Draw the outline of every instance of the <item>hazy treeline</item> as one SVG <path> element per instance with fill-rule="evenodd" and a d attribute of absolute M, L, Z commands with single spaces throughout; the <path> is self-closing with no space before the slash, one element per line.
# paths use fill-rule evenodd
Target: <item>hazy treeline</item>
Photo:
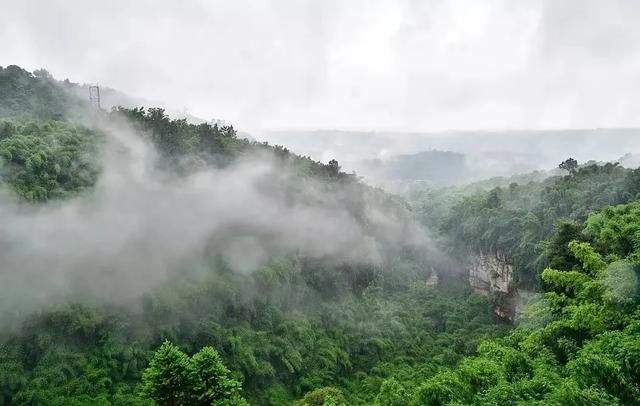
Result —
<path fill-rule="evenodd" d="M 550 264 L 548 241 L 560 238 L 567 244 L 579 234 L 580 226 L 591 213 L 604 207 L 629 202 L 636 199 L 640 191 L 640 170 L 625 168 L 616 163 L 599 164 L 587 163 L 561 175 L 553 176 L 540 180 L 535 173 L 530 177 L 517 176 L 505 179 L 495 179 L 501 186 L 491 187 L 491 183 L 414 194 L 416 210 L 424 223 L 441 231 L 449 241 L 451 253 L 463 258 L 470 252 L 500 252 L 515 268 L 514 287 L 534 288 L 538 286 L 540 273 Z"/>
<path fill-rule="evenodd" d="M 404 132 L 349 131 L 331 130 L 303 131 L 276 131 L 257 134 L 259 138 L 273 140 L 296 151 L 316 158 L 327 159 L 334 156 L 342 162 L 347 171 L 353 171 L 365 177 L 366 181 L 382 186 L 387 190 L 402 193 L 416 189 L 435 188 L 451 185 L 460 185 L 498 176 L 508 176 L 552 169 L 559 162 L 571 156 L 581 161 L 613 162 L 618 161 L 624 166 L 635 169 L 640 163 L 640 128 L 587 128 L 571 130 L 519 130 L 483 131 Z"/>

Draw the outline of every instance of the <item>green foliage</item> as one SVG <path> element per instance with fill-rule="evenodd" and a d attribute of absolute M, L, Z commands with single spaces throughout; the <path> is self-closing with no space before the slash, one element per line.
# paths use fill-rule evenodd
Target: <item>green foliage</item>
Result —
<path fill-rule="evenodd" d="M 235 384 L 227 386 L 228 380 L 216 381 L 215 377 L 222 375 L 245 383 L 243 394 L 252 404 L 271 405 L 287 404 L 318 388 L 332 386 L 343 390 L 347 404 L 372 404 L 376 398 L 393 397 L 406 401 L 414 388 L 441 368 L 454 365 L 465 355 L 474 354 L 478 342 L 484 337 L 498 335 L 490 301 L 464 292 L 438 292 L 421 284 L 404 291 L 367 290 L 362 296 L 350 296 L 340 300 L 320 301 L 311 294 L 298 296 L 299 301 L 279 303 L 280 297 L 296 297 L 293 293 L 306 289 L 304 279 L 282 283 L 270 296 L 250 297 L 237 295 L 238 285 L 253 291 L 252 279 L 259 275 L 243 276 L 212 270 L 206 280 L 189 285 L 176 279 L 167 282 L 166 288 L 142 300 L 141 315 L 126 308 L 109 309 L 74 306 L 48 311 L 29 320 L 20 333 L 11 334 L 0 348 L 6 356 L 0 357 L 0 378 L 0 392 L 9 404 L 39 396 L 70 400 L 79 395 L 99 397 L 112 404 L 144 404 L 143 392 L 160 402 L 194 395 L 183 388 L 212 388 L 210 395 L 235 391 Z M 176 346 L 165 342 L 150 359 L 148 351 L 166 338 L 197 354 L 189 358 Z M 405 391 L 388 383 L 382 388 L 384 380 L 402 382 Z M 143 380 L 145 391 L 137 389 Z M 220 351 L 218 355 L 209 346 Z"/>
<path fill-rule="evenodd" d="M 276 158 L 283 167 L 302 177 L 309 177 L 328 183 L 349 183 L 361 188 L 354 176 L 341 172 L 338 162 L 334 160 L 326 164 L 293 154 L 286 148 L 238 138 L 234 127 L 207 123 L 191 124 L 184 119 L 170 119 L 161 108 L 116 108 L 110 113 L 93 109 L 85 99 L 77 97 L 79 86 L 68 81 L 55 81 L 48 72 L 41 70 L 31 73 L 13 65 L 6 68 L 0 67 L 0 188 L 6 182 L 23 198 L 29 201 L 45 201 L 51 199 L 63 198 L 91 187 L 95 183 L 100 169 L 97 165 L 97 149 L 103 136 L 100 131 L 75 124 L 119 122 L 123 117 L 138 132 L 147 136 L 162 155 L 161 168 L 184 174 L 212 165 L 222 167 L 247 154 L 267 154 Z"/>
<path fill-rule="evenodd" d="M 548 258 L 548 264 L 550 268 L 567 270 L 577 268 L 579 264 L 578 260 L 569 248 L 571 242 L 583 239 L 581 234 L 582 228 L 579 223 L 573 220 L 560 220 L 555 224 L 553 234 L 549 240 L 542 244 L 542 246 Z"/>
<path fill-rule="evenodd" d="M 338 161 L 332 160 L 326 165 L 292 153 L 286 148 L 239 138 L 233 126 L 220 126 L 207 123 L 191 124 L 184 119 L 170 119 L 162 108 L 129 108 L 117 107 L 109 115 L 110 119 L 124 118 L 139 132 L 149 137 L 165 159 L 164 164 L 166 168 L 182 173 L 186 173 L 209 166 L 223 167 L 246 154 L 271 154 L 285 167 L 302 177 L 310 177 L 327 182 L 356 182 L 355 177 L 340 171 Z"/>
<path fill-rule="evenodd" d="M 623 226 L 615 229 L 609 224 L 622 224 L 622 219 L 635 209 L 636 202 L 625 206 L 605 209 L 589 217 L 584 234 L 591 236 L 604 251 L 599 251 L 586 242 L 571 242 L 568 247 L 580 264 L 568 270 L 545 270 L 542 274 L 543 285 L 547 291 L 544 297 L 531 309 L 535 315 L 525 315 L 524 321 L 537 318 L 539 322 L 527 323 L 502 339 L 481 343 L 478 357 L 464 359 L 456 369 L 443 371 L 426 381 L 416 390 L 414 403 L 422 405 L 455 404 L 505 405 L 510 404 L 577 405 L 640 405 L 640 339 L 640 310 L 638 306 L 637 251 L 630 251 L 627 244 L 603 244 L 599 238 L 604 229 L 604 237 L 614 241 L 629 232 Z M 541 313 L 549 313 L 553 316 L 539 321 Z"/>
<path fill-rule="evenodd" d="M 333 387 L 323 387 L 310 392 L 305 395 L 301 402 L 296 402 L 296 406 L 344 406 L 347 404 L 344 395 L 340 389 Z"/>
<path fill-rule="evenodd" d="M 155 353 L 142 377 L 143 383 L 142 391 L 144 395 L 152 399 L 159 405 L 248 405 L 240 394 L 241 386 L 239 382 L 230 377 L 230 371 L 225 367 L 219 354 L 212 347 L 205 347 L 190 358 L 178 348 L 166 340 Z"/>
<path fill-rule="evenodd" d="M 540 273 L 548 266 L 559 269 L 577 268 L 578 260 L 568 247 L 568 243 L 573 240 L 585 240 L 587 236 L 580 235 L 580 225 L 592 213 L 609 205 L 615 205 L 632 201 L 637 189 L 636 172 L 621 167 L 617 164 L 608 163 L 603 165 L 591 164 L 575 169 L 570 175 L 550 177 L 542 181 L 530 182 L 525 185 L 495 188 L 489 191 L 481 191 L 453 201 L 446 219 L 440 223 L 441 229 L 451 242 L 451 253 L 462 258 L 469 253 L 481 251 L 500 253 L 514 266 L 514 285 L 531 289 L 538 286 Z M 594 228 L 599 221 L 596 217 L 591 220 Z M 628 229 L 628 235 L 633 234 L 633 229 Z M 620 242 L 629 246 L 627 240 Z"/>
<path fill-rule="evenodd" d="M 569 158 L 558 165 L 559 168 L 566 171 L 571 175 L 575 175 L 577 172 L 578 166 L 578 162 L 573 158 Z"/>
<path fill-rule="evenodd" d="M 595 247 L 606 255 L 616 255 L 621 258 L 631 255 L 640 251 L 640 202 L 635 202 L 631 204 L 613 207 L 608 207 L 590 217 L 586 223 L 586 233 L 593 239 Z"/>
<path fill-rule="evenodd" d="M 410 404 L 411 396 L 410 392 L 399 382 L 393 377 L 386 380 L 381 384 L 380 390 L 375 399 L 374 406 L 407 406 Z"/>
<path fill-rule="evenodd" d="M 580 243 L 576 241 L 572 241 L 569 245 L 569 249 L 576 258 L 581 262 L 584 269 L 593 275 L 595 275 L 606 267 L 606 263 L 598 253 L 593 249 L 589 243 Z"/>
<path fill-rule="evenodd" d="M 550 269 L 546 269 L 541 276 L 545 287 L 554 292 L 569 298 L 574 298 L 584 291 L 586 285 L 592 281 L 590 277 L 580 272 L 574 271 L 559 271 Z"/>
<path fill-rule="evenodd" d="M 59 120 L 64 118 L 73 112 L 85 108 L 85 104 L 71 93 L 71 85 L 68 81 L 64 82 L 58 82 L 45 70 L 37 70 L 31 73 L 15 65 L 11 65 L 5 68 L 0 67 L 0 117 L 8 117 L 24 119 Z"/>
<path fill-rule="evenodd" d="M 509 191 L 509 195 L 514 198 L 520 196 L 526 201 L 528 196 L 527 185 L 533 182 L 540 182 L 552 175 L 542 171 L 535 171 L 527 174 L 515 175 L 508 177 L 496 177 L 466 185 L 448 187 L 424 190 L 416 190 L 408 193 L 408 199 L 416 209 L 417 215 L 423 223 L 436 230 L 441 229 L 451 215 L 453 208 L 460 204 L 468 197 L 483 194 L 494 188 L 499 187 Z"/>
<path fill-rule="evenodd" d="M 102 135 L 82 127 L 65 122 L 56 121 L 15 123 L 7 121 L 0 121 L 0 128 L 3 128 L 0 140 L 0 183 L 6 182 L 23 198 L 28 201 L 43 201 L 56 198 L 62 198 L 89 188 L 95 183 L 99 170 L 96 163 L 98 145 Z"/>
<path fill-rule="evenodd" d="M 189 392 L 191 383 L 189 373 L 190 361 L 189 357 L 178 348 L 167 341 L 165 341 L 161 347 L 155 353 L 143 375 L 143 391 L 145 395 L 154 400 L 155 403 L 161 405 L 168 405 L 185 404 L 190 399 Z"/>
<path fill-rule="evenodd" d="M 450 404 L 454 402 L 462 401 L 468 393 L 469 389 L 456 373 L 448 372 L 442 372 L 431 378 L 421 385 L 417 390 L 415 397 L 414 403 L 418 405 L 425 405 L 442 406 Z"/>

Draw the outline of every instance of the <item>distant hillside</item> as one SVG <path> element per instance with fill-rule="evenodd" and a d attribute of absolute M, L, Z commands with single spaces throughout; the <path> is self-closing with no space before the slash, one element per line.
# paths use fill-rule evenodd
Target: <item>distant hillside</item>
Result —
<path fill-rule="evenodd" d="M 368 179 L 372 179 L 382 183 L 403 183 L 415 181 L 421 181 L 433 185 L 445 185 L 459 182 L 459 180 L 469 176 L 469 169 L 464 155 L 456 152 L 433 150 L 435 151 L 425 151 L 414 154 L 399 155 L 386 160 L 380 159 L 372 159 L 363 161 L 359 167 L 358 173 Z"/>
<path fill-rule="evenodd" d="M 445 166 L 439 171 L 426 171 L 426 182 L 446 183 L 445 179 L 454 173 L 462 177 L 454 179 L 450 183 L 462 183 L 497 176 L 509 176 L 513 174 L 553 168 L 559 163 L 570 156 L 582 162 L 592 160 L 604 162 L 617 161 L 626 154 L 640 154 L 640 129 L 608 129 L 540 130 L 440 132 L 379 132 L 326 130 L 310 131 L 277 131 L 260 134 L 257 139 L 267 139 L 319 160 L 338 159 L 346 170 L 353 170 L 366 177 L 383 176 L 370 180 L 389 184 L 389 178 L 393 178 L 395 183 L 408 181 L 401 173 L 411 172 L 397 168 L 413 168 L 419 173 L 421 169 L 433 164 L 417 163 L 426 158 Z M 466 172 L 453 170 L 456 165 L 446 164 L 441 151 L 449 151 L 465 155 Z M 430 177 L 434 172 L 445 177 L 436 179 Z M 376 164 L 381 164 L 382 169 L 371 170 Z M 412 176 L 410 180 L 415 180 L 417 176 Z"/>
<path fill-rule="evenodd" d="M 18 66 L 11 65 L 4 68 L 0 65 L 0 117 L 7 117 L 37 119 L 59 119 L 71 116 L 81 117 L 86 111 L 89 94 L 89 84 L 74 83 L 68 79 L 62 80 L 57 80 L 47 71 L 43 69 L 36 70 L 32 73 Z M 101 86 L 100 91 L 101 108 L 108 110 L 119 106 L 127 108 L 146 107 L 162 107 L 174 118 L 183 118 L 192 124 L 201 124 L 208 121 L 185 112 L 168 109 L 163 103 L 129 95 L 113 88 Z"/>

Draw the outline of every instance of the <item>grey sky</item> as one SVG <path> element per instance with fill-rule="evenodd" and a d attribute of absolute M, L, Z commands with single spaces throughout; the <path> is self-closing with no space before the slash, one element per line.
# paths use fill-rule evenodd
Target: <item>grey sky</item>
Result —
<path fill-rule="evenodd" d="M 536 1 L 488 0 L 426 0 L 388 1 L 376 0 L 186 1 L 0 0 L 0 65 L 18 64 L 28 69 L 47 68 L 54 76 L 82 82 L 97 82 L 180 109 L 185 108 L 199 117 L 228 119 L 244 129 L 321 128 L 409 130 L 595 127 L 640 126 L 640 2 L 633 0 L 540 0 Z"/>

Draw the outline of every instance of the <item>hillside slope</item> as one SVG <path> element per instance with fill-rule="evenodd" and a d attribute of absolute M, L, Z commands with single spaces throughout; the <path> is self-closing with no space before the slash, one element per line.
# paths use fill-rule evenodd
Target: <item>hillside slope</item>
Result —
<path fill-rule="evenodd" d="M 153 395 L 142 382 L 142 374 L 152 357 L 151 351 L 168 339 L 190 354 L 212 345 L 243 387 L 242 395 L 254 404 L 284 405 L 330 385 L 341 389 L 351 405 L 372 402 L 383 379 L 391 370 L 417 382 L 474 351 L 477 338 L 499 334 L 489 300 L 469 294 L 453 274 L 448 287 L 438 292 L 424 283 L 435 269 L 455 270 L 432 237 L 415 220 L 409 206 L 399 198 L 363 184 L 353 176 L 341 172 L 338 162 L 319 163 L 281 148 L 238 138 L 234 128 L 169 118 L 161 108 L 119 108 L 109 112 L 92 109 L 52 78 L 11 67 L 4 70 L 0 146 L 0 212 L 6 220 L 0 239 L 2 275 L 0 309 L 2 328 L 0 398 L 7 404 L 148 404 Z"/>

